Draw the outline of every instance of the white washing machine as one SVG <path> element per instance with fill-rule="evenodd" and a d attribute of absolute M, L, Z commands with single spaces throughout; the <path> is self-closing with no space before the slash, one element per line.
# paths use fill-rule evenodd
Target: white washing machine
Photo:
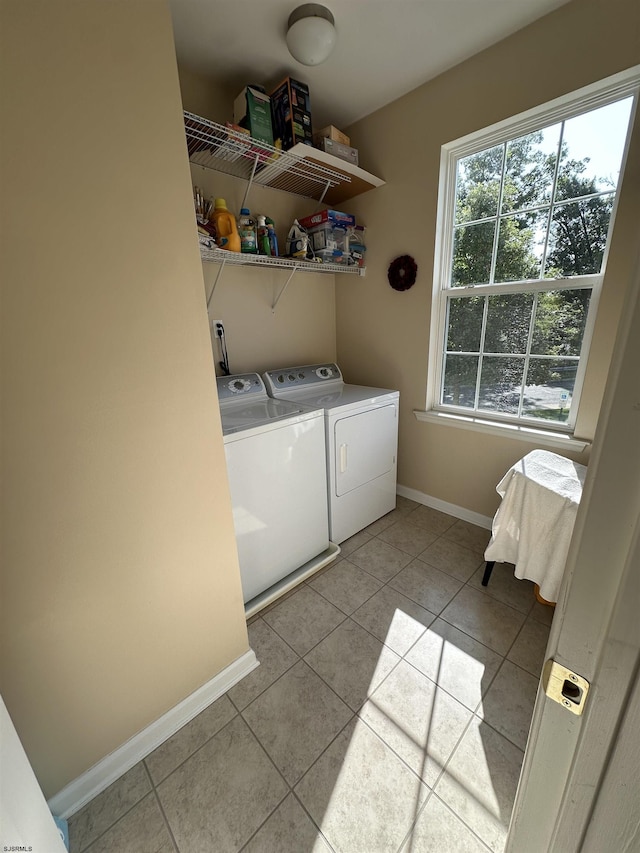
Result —
<path fill-rule="evenodd" d="M 377 519 L 394 509 L 396 504 L 397 455 L 399 392 L 394 390 L 345 384 L 339 367 L 333 362 L 267 371 L 263 376 L 269 394 L 275 398 L 323 409 L 326 435 L 329 520 L 329 533 L 332 543 L 341 543 Z"/>
<path fill-rule="evenodd" d="M 270 398 L 258 373 L 248 373 L 216 378 L 226 457 L 246 614 L 250 615 L 335 557 L 339 549 L 329 543 L 326 495 L 325 437 L 323 410 L 302 405 L 296 401 L 283 401 Z"/>

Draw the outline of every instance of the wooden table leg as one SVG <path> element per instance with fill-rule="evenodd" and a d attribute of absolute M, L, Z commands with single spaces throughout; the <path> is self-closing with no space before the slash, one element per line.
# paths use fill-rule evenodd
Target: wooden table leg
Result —
<path fill-rule="evenodd" d="M 555 602 L 552 602 L 545 599 L 540 595 L 540 588 L 538 584 L 534 584 L 534 593 L 536 600 L 540 603 L 544 605 L 551 606 L 555 608 L 556 604 Z"/>

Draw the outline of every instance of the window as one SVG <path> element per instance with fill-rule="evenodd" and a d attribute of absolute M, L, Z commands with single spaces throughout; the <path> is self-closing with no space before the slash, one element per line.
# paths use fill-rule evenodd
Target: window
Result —
<path fill-rule="evenodd" d="M 570 433 L 575 423 L 587 352 L 606 260 L 615 203 L 635 94 L 630 81 L 623 86 L 544 109 L 443 148 L 433 313 L 429 402 L 431 410 Z"/>

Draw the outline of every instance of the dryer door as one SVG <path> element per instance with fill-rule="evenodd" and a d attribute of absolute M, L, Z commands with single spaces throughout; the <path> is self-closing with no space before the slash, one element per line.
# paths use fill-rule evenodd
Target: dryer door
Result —
<path fill-rule="evenodd" d="M 334 440 L 335 492 L 338 497 L 345 494 L 385 474 L 395 467 L 397 447 L 397 414 L 395 405 L 390 404 L 385 406 L 375 408 L 336 420 L 334 424 Z"/>

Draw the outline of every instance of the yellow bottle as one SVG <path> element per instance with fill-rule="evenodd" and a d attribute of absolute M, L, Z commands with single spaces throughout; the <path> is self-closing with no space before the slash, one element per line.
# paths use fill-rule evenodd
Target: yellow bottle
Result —
<path fill-rule="evenodd" d="M 216 244 L 220 248 L 236 252 L 241 252 L 241 243 L 236 221 L 235 217 L 231 214 L 227 208 L 225 199 L 221 198 L 216 198 L 214 204 L 214 209 L 210 216 L 210 220 L 214 223 L 216 230 Z"/>

